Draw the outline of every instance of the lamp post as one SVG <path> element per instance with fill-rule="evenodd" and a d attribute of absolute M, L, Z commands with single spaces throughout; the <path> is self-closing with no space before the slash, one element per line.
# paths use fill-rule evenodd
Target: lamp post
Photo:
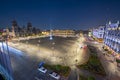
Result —
<path fill-rule="evenodd" d="M 42 41 L 38 40 L 38 44 L 39 50 L 40 52 L 40 42 Z"/>
<path fill-rule="evenodd" d="M 79 49 L 78 45 L 76 48 L 76 52 L 74 56 L 75 57 L 76 57 L 75 62 L 77 65 L 78 61 L 78 55 L 77 57 L 78 53 L 78 47 Z"/>
<path fill-rule="evenodd" d="M 52 43 L 53 47 L 52 46 L 53 53 L 53 57 L 54 55 L 54 51 L 55 47 L 54 49 L 55 42 Z"/>
<path fill-rule="evenodd" d="M 52 47 L 52 53 L 54 57 L 54 47 Z"/>

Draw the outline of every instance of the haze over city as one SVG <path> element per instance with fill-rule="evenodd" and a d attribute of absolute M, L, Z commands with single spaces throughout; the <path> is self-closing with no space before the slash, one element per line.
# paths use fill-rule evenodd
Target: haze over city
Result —
<path fill-rule="evenodd" d="M 109 20 L 111 21 L 115 21 L 120 20 L 120 10 L 119 12 L 120 5 L 120 1 L 118 0 L 2 0 L 0 3 L 0 27 L 11 27 L 12 23 L 11 25 L 12 20 L 16 20 L 19 26 L 21 26 L 25 25 L 25 27 L 28 22 L 31 22 L 34 27 L 38 27 L 42 29 L 51 29 L 49 28 L 56 29 L 87 29 L 92 27 L 96 27 L 100 25 L 105 25 Z"/>

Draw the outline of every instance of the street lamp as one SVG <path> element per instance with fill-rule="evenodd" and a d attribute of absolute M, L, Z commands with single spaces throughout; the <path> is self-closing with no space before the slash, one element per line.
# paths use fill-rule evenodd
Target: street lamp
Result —
<path fill-rule="evenodd" d="M 52 53 L 54 57 L 54 47 L 52 47 Z"/>
<path fill-rule="evenodd" d="M 52 42 L 52 47 L 51 48 L 52 52 L 52 56 L 53 62 L 57 61 L 55 59 L 54 53 L 55 47 L 54 49 L 55 42 Z"/>
<path fill-rule="evenodd" d="M 39 50 L 40 52 L 40 42 L 42 41 L 38 40 L 38 44 Z"/>
<path fill-rule="evenodd" d="M 78 59 L 75 60 L 75 61 L 77 65 Z"/>
<path fill-rule="evenodd" d="M 52 45 L 53 45 L 52 47 L 53 53 L 53 57 L 54 55 L 54 48 L 55 42 L 53 42 Z"/>

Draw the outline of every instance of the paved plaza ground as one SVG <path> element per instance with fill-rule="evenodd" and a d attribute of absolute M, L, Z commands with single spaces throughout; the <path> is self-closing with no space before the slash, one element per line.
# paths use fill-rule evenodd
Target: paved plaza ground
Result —
<path fill-rule="evenodd" d="M 11 53 L 11 56 L 13 71 L 15 79 L 16 80 L 30 80 L 35 79 L 35 77 L 37 73 L 37 68 L 40 61 L 43 61 L 49 64 L 58 64 L 70 66 L 70 67 L 79 64 L 81 64 L 87 61 L 87 59 L 89 56 L 86 52 L 85 50 L 80 48 L 80 45 L 83 45 L 84 38 L 82 37 L 79 38 L 75 37 L 53 37 L 53 40 L 50 40 L 49 37 L 44 37 L 46 38 L 42 38 L 32 39 L 24 40 L 17 42 L 10 42 L 9 45 L 13 47 L 17 48 L 17 49 L 22 51 L 21 54 L 19 54 Z"/>
<path fill-rule="evenodd" d="M 13 46 L 25 52 L 27 56 L 31 57 L 35 57 L 39 59 L 37 60 L 41 60 L 42 59 L 47 62 L 53 64 L 71 65 L 78 64 L 76 63 L 81 63 L 80 61 L 84 62 L 83 61 L 82 58 L 83 60 L 86 56 L 82 54 L 86 54 L 83 49 L 80 48 L 79 45 L 82 44 L 82 38 L 79 42 L 79 39 L 74 37 L 72 38 L 69 37 L 69 38 L 54 37 L 53 40 L 49 40 L 49 37 L 45 37 L 47 38 L 43 38 L 33 39 L 20 41 L 20 43 L 17 43 L 18 45 Z M 76 59 L 77 61 L 75 64 Z"/>

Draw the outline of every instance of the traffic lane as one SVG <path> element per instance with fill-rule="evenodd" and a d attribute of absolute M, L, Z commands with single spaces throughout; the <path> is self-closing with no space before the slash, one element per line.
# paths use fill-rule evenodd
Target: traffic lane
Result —
<path fill-rule="evenodd" d="M 114 56 L 108 55 L 105 54 L 104 56 L 104 52 L 105 52 L 102 48 L 103 44 L 101 43 L 96 43 L 98 44 L 94 43 L 96 41 L 92 42 L 86 42 L 87 44 L 95 46 L 97 49 L 98 55 L 106 72 L 108 74 L 108 78 L 109 76 L 110 78 L 116 80 L 120 80 L 115 78 L 119 78 L 118 74 L 118 70 L 116 70 L 117 68 L 115 67 L 117 67 L 115 63 L 116 62 L 114 58 L 112 57 Z M 101 55 L 101 53 L 102 53 L 102 54 Z M 111 69 L 112 69 L 112 70 L 111 71 Z M 117 73 L 117 74 L 116 75 L 116 73 Z M 111 74 L 113 75 L 110 75 Z"/>
<path fill-rule="evenodd" d="M 5 43 L 3 42 L 2 44 L 0 41 L 0 46 L 2 51 L 6 53 L 8 53 L 8 49 L 9 51 L 10 52 L 16 54 L 16 56 L 22 56 L 24 53 L 21 51 L 15 48 L 9 46 Z M 8 48 L 7 49 L 7 47 L 8 47 Z"/>
<path fill-rule="evenodd" d="M 33 59 L 26 58 L 25 56 L 16 56 L 15 54 L 11 54 L 10 52 L 12 66 L 13 70 L 14 79 L 17 80 L 29 80 L 34 79 L 34 75 L 36 74 L 37 64 L 39 63 L 34 62 Z"/>

